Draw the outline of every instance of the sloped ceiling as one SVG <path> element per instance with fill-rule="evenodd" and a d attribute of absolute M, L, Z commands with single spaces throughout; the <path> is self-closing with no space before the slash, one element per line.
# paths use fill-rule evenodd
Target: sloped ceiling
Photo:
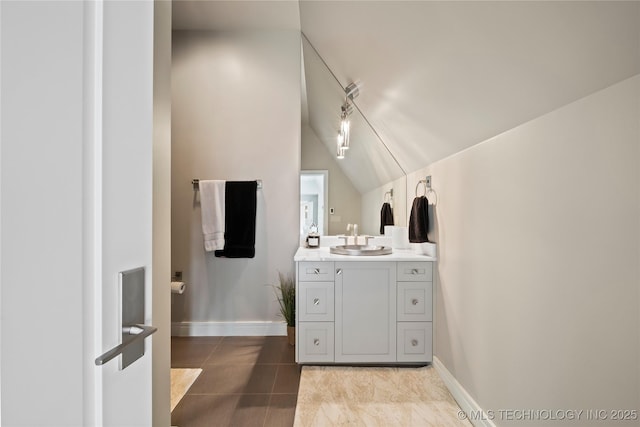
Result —
<path fill-rule="evenodd" d="M 300 30 L 300 22 L 299 5 L 297 1 L 289 0 L 274 1 L 262 0 L 253 1 L 245 0 L 172 0 L 172 29 L 177 30 L 212 30 L 221 31 L 244 30 L 287 29 Z"/>
<path fill-rule="evenodd" d="M 247 2 L 174 1 L 174 29 L 233 29 L 253 27 L 301 29 L 343 87 L 354 81 L 360 85 L 360 96 L 354 101 L 405 171 L 410 172 L 476 144 L 640 72 L 640 2 L 586 1 L 495 2 L 479 1 L 269 1 Z M 321 108 L 309 97 L 309 113 Z"/>
<path fill-rule="evenodd" d="M 361 85 L 360 97 L 355 101 L 406 171 L 413 171 L 640 72 L 640 2 L 407 2 L 397 1 L 375 2 L 327 2 L 301 1 L 300 6 L 302 30 L 344 87 L 354 80 Z"/>

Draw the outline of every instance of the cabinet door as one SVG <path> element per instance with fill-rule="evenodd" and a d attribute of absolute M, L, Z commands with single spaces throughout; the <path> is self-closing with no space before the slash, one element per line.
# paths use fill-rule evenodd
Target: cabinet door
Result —
<path fill-rule="evenodd" d="M 432 321 L 432 282 L 398 282 L 397 321 Z"/>
<path fill-rule="evenodd" d="M 399 322 L 397 326 L 397 358 L 398 362 L 432 362 L 432 322 Z"/>
<path fill-rule="evenodd" d="M 392 362 L 396 360 L 396 262 L 336 262 L 335 299 L 336 306 L 335 315 L 335 362 L 363 363 Z"/>
<path fill-rule="evenodd" d="M 297 334 L 297 363 L 307 363 L 334 362 L 334 322 L 299 322 Z"/>
<path fill-rule="evenodd" d="M 334 282 L 300 282 L 298 288 L 298 305 L 297 314 L 300 321 L 334 321 Z"/>

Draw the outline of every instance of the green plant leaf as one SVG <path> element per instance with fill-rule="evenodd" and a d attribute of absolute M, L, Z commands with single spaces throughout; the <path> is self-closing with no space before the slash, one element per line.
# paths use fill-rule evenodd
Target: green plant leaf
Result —
<path fill-rule="evenodd" d="M 278 272 L 280 285 L 275 287 L 279 292 L 279 296 L 277 291 L 276 294 L 280 308 L 281 315 L 285 320 L 288 326 L 295 326 L 295 281 L 291 275 L 286 275 L 280 272 Z"/>

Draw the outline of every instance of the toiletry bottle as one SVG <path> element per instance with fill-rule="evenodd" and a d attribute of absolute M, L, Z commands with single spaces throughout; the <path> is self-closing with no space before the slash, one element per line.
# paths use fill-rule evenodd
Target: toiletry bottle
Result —
<path fill-rule="evenodd" d="M 309 229 L 309 233 L 306 240 L 307 246 L 309 248 L 318 248 L 320 245 L 320 236 L 317 231 L 317 227 L 314 222 L 310 227 Z"/>

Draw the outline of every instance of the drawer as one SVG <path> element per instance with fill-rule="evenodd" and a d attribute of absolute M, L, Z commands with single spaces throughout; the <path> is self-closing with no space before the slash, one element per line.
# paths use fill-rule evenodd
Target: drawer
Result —
<path fill-rule="evenodd" d="M 397 281 L 432 281 L 432 262 L 398 262 L 397 269 Z"/>
<path fill-rule="evenodd" d="M 298 322 L 297 333 L 297 358 L 296 362 L 300 363 L 311 362 L 334 362 L 334 322 Z"/>
<path fill-rule="evenodd" d="M 300 282 L 315 281 L 327 281 L 334 282 L 334 262 L 299 262 L 298 267 L 298 279 Z"/>
<path fill-rule="evenodd" d="M 397 362 L 432 362 L 432 322 L 399 322 L 397 325 Z"/>
<path fill-rule="evenodd" d="M 297 311 L 300 321 L 334 321 L 334 282 L 299 282 L 298 289 L 298 298 Z"/>
<path fill-rule="evenodd" d="M 432 282 L 398 282 L 397 287 L 397 321 L 432 321 Z"/>

